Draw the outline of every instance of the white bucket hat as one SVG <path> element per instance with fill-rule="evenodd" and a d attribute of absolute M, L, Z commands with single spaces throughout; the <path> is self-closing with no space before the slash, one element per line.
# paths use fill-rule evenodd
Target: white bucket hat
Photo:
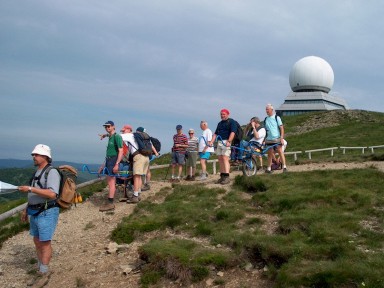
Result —
<path fill-rule="evenodd" d="M 49 157 L 51 159 L 52 159 L 51 154 L 51 150 L 49 146 L 42 144 L 37 144 L 34 149 L 31 153 L 32 154 L 37 154 Z"/>

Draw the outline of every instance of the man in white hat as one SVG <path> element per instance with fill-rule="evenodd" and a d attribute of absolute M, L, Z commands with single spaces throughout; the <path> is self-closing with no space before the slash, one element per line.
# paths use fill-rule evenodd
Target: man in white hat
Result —
<path fill-rule="evenodd" d="M 58 222 L 59 212 L 59 207 L 56 203 L 56 199 L 59 192 L 60 184 L 60 173 L 55 169 L 48 169 L 52 161 L 51 150 L 49 146 L 42 144 L 38 144 L 33 150 L 31 154 L 33 158 L 34 166 L 38 167 L 29 186 L 18 186 L 19 191 L 28 193 L 28 203 L 27 208 L 22 212 L 21 219 L 26 222 L 29 218 L 30 226 L 30 234 L 33 238 L 36 250 L 38 261 L 39 277 L 38 282 L 45 282 L 49 281 L 50 273 L 48 266 L 52 256 L 52 249 L 51 242 Z"/>

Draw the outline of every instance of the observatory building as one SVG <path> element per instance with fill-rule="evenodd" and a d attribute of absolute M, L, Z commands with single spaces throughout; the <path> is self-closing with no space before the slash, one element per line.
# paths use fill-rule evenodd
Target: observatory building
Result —
<path fill-rule="evenodd" d="M 329 93 L 334 83 L 334 75 L 332 67 L 324 59 L 314 56 L 309 56 L 301 59 L 294 64 L 289 76 L 289 81 L 292 92 L 287 96 L 284 102 L 276 111 L 278 113 L 283 116 L 290 115 L 295 115 L 310 112 L 332 110 L 338 109 L 345 110 L 349 109 L 345 100 L 339 97 L 330 95 Z"/>

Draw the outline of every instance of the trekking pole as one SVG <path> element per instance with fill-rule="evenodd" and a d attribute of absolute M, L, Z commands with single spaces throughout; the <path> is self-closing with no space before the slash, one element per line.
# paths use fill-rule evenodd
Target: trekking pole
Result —
<path fill-rule="evenodd" d="M 164 180 L 168 179 L 167 178 L 168 173 L 171 166 L 171 164 L 168 165 L 170 166 L 168 166 L 166 174 Z"/>

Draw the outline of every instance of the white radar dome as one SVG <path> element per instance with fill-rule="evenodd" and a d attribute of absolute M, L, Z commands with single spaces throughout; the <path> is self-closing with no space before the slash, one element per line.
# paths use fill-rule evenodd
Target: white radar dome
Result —
<path fill-rule="evenodd" d="M 333 85 L 334 81 L 334 75 L 333 70 L 329 63 L 323 59 L 319 57 L 313 56 L 309 56 L 301 59 L 294 64 L 289 76 L 289 80 L 290 86 L 293 92 L 318 91 L 322 91 L 328 93 L 331 89 Z"/>

